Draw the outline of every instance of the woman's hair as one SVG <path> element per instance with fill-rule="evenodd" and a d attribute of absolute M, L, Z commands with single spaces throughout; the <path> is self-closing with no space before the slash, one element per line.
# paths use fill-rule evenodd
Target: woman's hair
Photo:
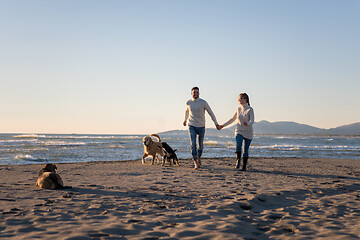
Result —
<path fill-rule="evenodd" d="M 250 107 L 250 105 L 249 96 L 245 93 L 240 93 L 239 95 L 239 99 L 243 97 L 244 99 L 245 97 L 246 101 Z"/>

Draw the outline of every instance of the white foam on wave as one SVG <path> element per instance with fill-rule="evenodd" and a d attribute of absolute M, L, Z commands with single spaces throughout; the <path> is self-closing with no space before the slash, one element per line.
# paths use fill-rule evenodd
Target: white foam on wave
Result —
<path fill-rule="evenodd" d="M 297 150 L 335 150 L 339 151 L 340 150 L 355 151 L 359 151 L 360 147 L 356 146 L 352 146 L 340 145 L 336 146 L 322 145 L 296 145 L 276 144 L 274 145 L 251 145 L 251 148 L 257 149 L 261 149 L 280 150 L 285 150 L 283 151 L 290 150 L 290 151 Z"/>
<path fill-rule="evenodd" d="M 294 145 L 282 145 L 274 144 L 276 145 L 270 145 L 272 146 L 267 145 L 253 146 L 251 147 L 257 149 L 261 149 L 278 150 L 300 150 L 302 147 Z"/>
<path fill-rule="evenodd" d="M 204 142 L 204 145 L 213 146 L 218 146 L 219 144 L 219 142 L 215 141 L 208 141 Z"/>
<path fill-rule="evenodd" d="M 12 137 L 17 138 L 43 138 L 47 137 L 45 135 L 29 134 L 23 134 L 19 135 L 15 135 Z"/>
<path fill-rule="evenodd" d="M 125 148 L 125 146 L 121 145 L 110 145 L 108 146 L 103 147 L 105 148 Z"/>
<path fill-rule="evenodd" d="M 28 154 L 19 154 L 15 156 L 14 159 L 17 160 L 24 160 L 37 161 L 42 159 L 36 158 Z"/>
<path fill-rule="evenodd" d="M 305 140 L 310 139 L 309 137 L 299 136 L 295 136 L 291 135 L 291 136 L 280 135 L 278 136 L 269 136 L 270 138 L 277 139 L 286 139 L 284 140 L 290 139 Z"/>
<path fill-rule="evenodd" d="M 356 151 L 360 151 L 360 146 L 350 146 L 344 145 L 330 146 L 327 145 L 323 146 L 315 146 L 320 149 L 333 150 L 343 150 Z"/>
<path fill-rule="evenodd" d="M 15 139 L 10 139 L 8 140 L 0 140 L 0 143 L 11 143 L 26 142 L 35 142 L 39 140 L 35 139 L 19 139 L 13 140 Z"/>
<path fill-rule="evenodd" d="M 142 139 L 142 137 L 140 136 L 116 136 L 116 138 L 123 139 Z"/>
<path fill-rule="evenodd" d="M 54 136 L 49 136 L 49 138 L 66 139 L 130 139 L 140 139 L 143 137 L 137 136 L 102 136 L 84 135 L 58 135 Z"/>
<path fill-rule="evenodd" d="M 58 141 L 48 141 L 44 142 L 44 145 L 51 146 L 75 146 L 86 145 L 86 143 L 84 142 L 74 142 Z"/>
<path fill-rule="evenodd" d="M 114 136 L 93 136 L 89 135 L 85 136 L 80 136 L 70 135 L 68 136 L 51 136 L 51 138 L 64 139 L 116 139 L 116 137 Z"/>

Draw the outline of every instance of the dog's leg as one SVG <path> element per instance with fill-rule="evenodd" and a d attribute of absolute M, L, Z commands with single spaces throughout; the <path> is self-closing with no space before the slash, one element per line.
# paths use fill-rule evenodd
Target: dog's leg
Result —
<path fill-rule="evenodd" d="M 156 155 L 152 155 L 152 158 L 151 165 L 154 165 L 154 160 L 155 162 Z"/>
<path fill-rule="evenodd" d="M 161 162 L 161 158 L 160 160 L 159 154 L 156 154 L 156 164 L 160 164 Z"/>
<path fill-rule="evenodd" d="M 162 162 L 162 166 L 166 165 L 165 164 L 165 161 L 167 158 L 166 154 L 165 156 L 163 156 Z"/>
<path fill-rule="evenodd" d="M 174 165 L 179 166 L 180 166 L 179 163 L 177 156 L 175 152 L 176 150 L 174 152 L 173 161 Z"/>
<path fill-rule="evenodd" d="M 145 158 L 149 155 L 145 153 L 144 154 L 142 158 L 142 164 L 145 164 Z"/>

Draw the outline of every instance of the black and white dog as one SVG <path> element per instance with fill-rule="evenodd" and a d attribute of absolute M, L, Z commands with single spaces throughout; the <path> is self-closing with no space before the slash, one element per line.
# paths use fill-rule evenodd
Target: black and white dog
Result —
<path fill-rule="evenodd" d="M 176 152 L 176 148 L 175 150 L 170 147 L 166 142 L 161 142 L 161 144 L 165 153 L 165 156 L 163 157 L 162 166 L 164 166 L 165 162 L 165 160 L 169 162 L 171 166 L 172 164 L 179 166 L 179 164 L 177 156 L 175 152 Z"/>

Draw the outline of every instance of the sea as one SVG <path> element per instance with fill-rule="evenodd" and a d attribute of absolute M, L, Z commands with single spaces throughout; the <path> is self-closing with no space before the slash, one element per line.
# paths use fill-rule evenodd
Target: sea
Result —
<path fill-rule="evenodd" d="M 97 135 L 75 134 L 0 134 L 0 165 L 11 164 L 27 164 L 60 163 L 99 161 L 114 161 L 135 160 L 140 161 L 143 154 L 143 146 L 142 139 L 145 135 Z M 280 157 L 303 158 L 322 158 L 349 159 L 360 160 L 360 137 L 320 136 L 260 136 L 256 135 L 253 140 L 251 145 L 249 155 L 255 157 Z M 235 141 L 233 137 L 225 136 L 206 136 L 204 142 L 204 149 L 203 158 L 230 157 L 234 157 L 235 153 Z M 162 141 L 167 142 L 173 149 L 177 149 L 177 154 L 179 159 L 191 159 L 189 137 L 187 136 L 170 135 L 160 136 Z"/>

